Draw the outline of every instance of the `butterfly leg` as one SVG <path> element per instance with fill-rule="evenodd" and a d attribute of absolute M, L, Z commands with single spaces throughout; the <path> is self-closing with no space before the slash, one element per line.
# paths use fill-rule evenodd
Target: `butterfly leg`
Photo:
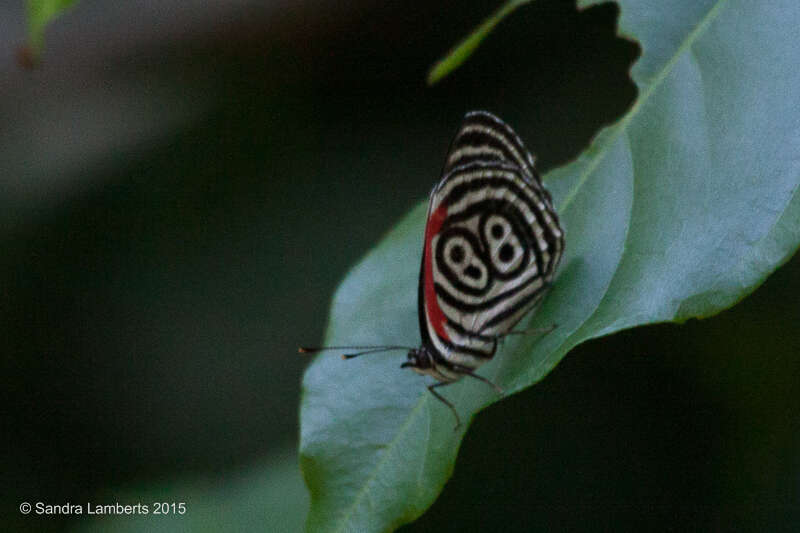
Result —
<path fill-rule="evenodd" d="M 428 386 L 427 389 L 439 400 L 443 403 L 450 408 L 454 415 L 457 423 L 454 429 L 455 432 L 461 425 L 460 418 L 453 404 L 440 394 L 434 390 L 437 386 L 438 387 L 450 384 L 451 382 L 438 382 Z"/>
<path fill-rule="evenodd" d="M 549 327 L 545 328 L 529 328 L 521 330 L 509 331 L 501 336 L 516 335 L 539 334 L 544 335 L 548 334 L 555 330 L 558 326 L 557 324 L 553 324 Z"/>
<path fill-rule="evenodd" d="M 485 383 L 493 388 L 497 392 L 502 395 L 504 394 L 504 390 L 500 387 L 491 381 L 484 377 L 474 373 L 473 371 L 463 367 L 458 370 L 466 375 L 467 375 Z"/>
<path fill-rule="evenodd" d="M 495 338 L 502 341 L 507 337 L 513 335 L 521 335 L 538 334 L 545 335 L 550 333 L 555 330 L 558 326 L 556 323 L 547 328 L 529 328 L 527 329 L 510 331 L 496 336 Z"/>

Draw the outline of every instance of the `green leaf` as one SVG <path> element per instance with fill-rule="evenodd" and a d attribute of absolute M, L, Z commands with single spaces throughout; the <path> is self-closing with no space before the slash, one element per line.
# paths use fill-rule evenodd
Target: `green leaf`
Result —
<path fill-rule="evenodd" d="M 27 9 L 29 40 L 29 48 L 34 58 L 38 58 L 42 51 L 44 46 L 44 32 L 47 25 L 54 19 L 66 10 L 74 5 L 76 0 L 27 0 Z"/>
<path fill-rule="evenodd" d="M 427 79 L 428 85 L 433 85 L 459 67 L 474 51 L 483 40 L 494 28 L 497 24 L 521 5 L 528 3 L 533 0 L 508 0 L 494 13 L 486 19 L 468 36 L 451 50 L 430 69 Z"/>
<path fill-rule="evenodd" d="M 508 340 L 495 358 L 478 371 L 511 394 L 531 385 L 548 373 L 572 347 L 589 339 L 642 324 L 709 316 L 732 305 L 751 292 L 796 250 L 800 237 L 800 112 L 798 104 L 800 49 L 796 45 L 796 28 L 800 26 L 800 8 L 796 1 L 702 0 L 621 0 L 620 32 L 639 41 L 644 53 L 631 72 L 640 92 L 635 104 L 619 122 L 601 131 L 579 159 L 545 176 L 566 229 L 566 253 L 555 287 L 528 325 L 544 327 L 555 322 L 560 327 L 542 338 L 521 337 Z M 301 463 L 312 501 L 307 526 L 312 531 L 386 531 L 416 518 L 433 502 L 452 471 L 464 428 L 454 433 L 452 414 L 423 388 L 427 380 L 398 368 L 405 355 L 379 355 L 342 362 L 336 354 L 323 353 L 310 365 L 304 377 L 301 410 Z M 426 206 L 419 204 L 348 274 L 334 297 L 326 343 L 415 344 L 419 338 L 416 310 L 417 279 Z M 489 387 L 475 380 L 463 380 L 442 390 L 466 420 L 498 398 Z"/>

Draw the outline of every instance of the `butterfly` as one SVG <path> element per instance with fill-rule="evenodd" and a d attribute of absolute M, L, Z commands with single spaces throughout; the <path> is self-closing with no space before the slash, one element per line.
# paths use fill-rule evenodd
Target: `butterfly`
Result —
<path fill-rule="evenodd" d="M 494 357 L 500 339 L 516 332 L 511 329 L 527 314 L 538 307 L 552 283 L 564 250 L 564 234 L 551 198 L 535 168 L 534 158 L 511 127 L 487 111 L 473 111 L 466 114 L 448 152 L 440 180 L 430 193 L 418 288 L 418 314 L 422 343 L 416 348 L 398 346 L 301 348 L 300 352 L 314 352 L 326 349 L 362 349 L 366 351 L 344 355 L 345 359 L 386 350 L 408 349 L 407 359 L 401 366 L 438 380 L 426 388 L 454 412 L 458 428 L 460 421 L 456 408 L 435 389 L 454 382 L 468 375 L 503 391 L 487 379 L 475 373 L 477 368 Z"/>

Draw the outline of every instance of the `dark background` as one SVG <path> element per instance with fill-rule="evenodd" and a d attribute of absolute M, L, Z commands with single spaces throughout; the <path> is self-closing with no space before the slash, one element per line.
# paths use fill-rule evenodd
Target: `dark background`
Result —
<path fill-rule="evenodd" d="M 331 294 L 346 270 L 433 186 L 452 134 L 465 110 L 486 108 L 509 120 L 533 150 L 544 172 L 577 156 L 599 128 L 624 114 L 637 93 L 626 71 L 640 52 L 636 44 L 614 37 L 618 10 L 612 3 L 578 13 L 570 1 L 540 0 L 519 10 L 494 33 L 462 69 L 433 89 L 423 84 L 428 67 L 496 7 L 481 1 L 411 3 L 395 1 L 218 2 L 141 0 L 116 4 L 83 2 L 51 27 L 43 63 L 35 71 L 22 71 L 13 60 L 26 31 L 21 0 L 0 5 L 0 334 L 3 366 L 2 457 L 3 522 L 8 530 L 150 529 L 161 523 L 122 518 L 112 521 L 21 516 L 19 503 L 188 501 L 189 514 L 164 528 L 297 530 L 308 502 L 295 465 L 299 384 L 306 361 L 295 354 L 297 345 L 320 342 Z M 406 531 L 573 529 L 790 529 L 800 521 L 800 332 L 797 324 L 800 262 L 795 258 L 737 307 L 712 319 L 637 329 L 579 346 L 539 385 L 486 409 L 466 436 L 453 477 L 432 509 Z"/>

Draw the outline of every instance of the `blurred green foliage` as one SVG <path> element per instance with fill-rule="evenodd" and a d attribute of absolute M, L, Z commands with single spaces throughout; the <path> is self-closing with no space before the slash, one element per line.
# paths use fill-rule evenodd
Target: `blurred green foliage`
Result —
<path fill-rule="evenodd" d="M 427 78 L 428 84 L 432 85 L 438 82 L 459 67 L 477 48 L 480 44 L 491 32 L 499 22 L 509 15 L 518 7 L 532 0 L 508 0 L 497 11 L 483 21 L 478 27 L 434 65 L 430 70 Z"/>
<path fill-rule="evenodd" d="M 296 454 L 293 449 L 274 452 L 267 463 L 249 466 L 246 470 L 198 479 L 178 481 L 168 480 L 159 485 L 100 492 L 92 502 L 141 502 L 145 496 L 149 514 L 101 517 L 87 522 L 87 527 L 79 529 L 87 533 L 160 531 L 173 532 L 183 531 L 190 532 L 204 531 L 231 532 L 268 530 L 277 533 L 290 533 L 302 530 L 308 503 L 307 493 L 297 469 Z M 185 502 L 185 513 L 175 512 L 181 508 L 169 504 Z M 168 514 L 162 514 L 165 507 Z"/>
<path fill-rule="evenodd" d="M 44 47 L 44 33 L 46 28 L 49 23 L 63 12 L 74 5 L 77 0 L 26 0 L 28 21 L 29 45 L 34 57 L 38 57 L 41 53 Z"/>

